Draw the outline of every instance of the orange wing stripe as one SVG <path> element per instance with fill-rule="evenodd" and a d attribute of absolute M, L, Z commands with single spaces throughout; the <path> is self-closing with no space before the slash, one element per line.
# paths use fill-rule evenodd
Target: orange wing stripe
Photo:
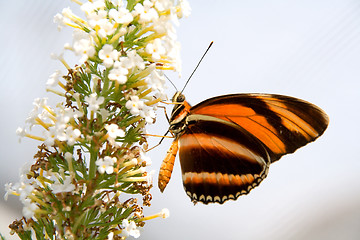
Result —
<path fill-rule="evenodd" d="M 277 95 L 259 94 L 240 95 L 228 95 L 207 100 L 195 106 L 191 110 L 192 114 L 206 115 L 222 119 L 233 123 L 244 129 L 261 141 L 274 155 L 273 160 L 277 160 L 280 156 L 293 151 L 320 136 L 327 126 L 328 119 L 325 113 L 313 104 L 295 98 Z"/>

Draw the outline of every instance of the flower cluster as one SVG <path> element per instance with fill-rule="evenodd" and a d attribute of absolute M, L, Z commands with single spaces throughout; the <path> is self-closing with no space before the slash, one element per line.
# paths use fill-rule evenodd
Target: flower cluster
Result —
<path fill-rule="evenodd" d="M 157 217 L 168 217 L 167 209 L 152 216 L 143 216 L 143 206 L 150 206 L 151 196 L 149 191 L 152 186 L 152 172 L 146 171 L 152 160 L 146 155 L 147 146 L 145 125 L 155 123 L 155 113 L 158 103 L 166 98 L 165 93 L 163 70 L 180 71 L 179 44 L 176 40 L 176 34 L 173 24 L 178 24 L 178 19 L 190 13 L 190 7 L 185 0 L 174 1 L 170 0 L 95 0 L 84 3 L 77 1 L 86 18 L 75 15 L 68 7 L 54 17 L 54 21 L 58 23 L 59 29 L 68 26 L 74 27 L 73 42 L 65 45 L 65 49 L 72 51 L 79 57 L 79 64 L 71 69 L 61 54 L 57 57 L 67 69 L 68 73 L 64 77 L 60 70 L 55 71 L 47 80 L 47 90 L 63 97 L 64 101 L 51 108 L 46 98 L 35 100 L 33 109 L 26 120 L 26 127 L 16 129 L 20 138 L 28 137 L 42 142 L 32 164 L 25 166 L 21 172 L 19 184 L 6 184 L 6 199 L 10 195 L 18 195 L 23 205 L 23 218 L 12 223 L 9 227 L 23 239 L 28 239 L 34 236 L 39 239 L 47 238 L 52 239 L 123 239 L 129 236 L 137 238 L 140 234 L 139 227 L 144 227 L 145 221 Z M 41 134 L 31 134 L 33 128 L 43 129 Z M 142 206 L 139 202 L 137 195 L 142 196 Z"/>

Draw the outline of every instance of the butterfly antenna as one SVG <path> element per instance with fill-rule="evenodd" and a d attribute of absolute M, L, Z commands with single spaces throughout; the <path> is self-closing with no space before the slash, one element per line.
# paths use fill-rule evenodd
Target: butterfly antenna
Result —
<path fill-rule="evenodd" d="M 213 43 L 213 41 L 212 41 L 203 55 L 195 68 L 185 84 L 182 90 L 181 89 L 181 93 L 183 92 L 188 83 L 195 72 L 199 66 L 201 62 L 209 50 Z"/>
<path fill-rule="evenodd" d="M 165 73 L 164 75 L 166 78 L 171 84 L 175 89 L 177 91 L 179 90 L 177 88 L 174 84 Z"/>

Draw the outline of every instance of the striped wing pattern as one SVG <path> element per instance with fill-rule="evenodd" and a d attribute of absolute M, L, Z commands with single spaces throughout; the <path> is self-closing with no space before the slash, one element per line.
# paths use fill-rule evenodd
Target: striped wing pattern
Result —
<path fill-rule="evenodd" d="M 206 204 L 212 202 L 222 203 L 229 199 L 237 199 L 240 195 L 248 193 L 251 189 L 257 186 L 267 175 L 270 159 L 265 148 L 254 138 L 246 132 L 230 123 L 207 118 L 208 117 L 194 116 L 196 120 L 190 121 L 184 133 L 179 139 L 179 152 L 183 183 L 187 195 L 195 202 L 199 201 Z"/>
<path fill-rule="evenodd" d="M 262 144 L 266 147 L 271 158 L 271 162 L 278 160 L 282 155 L 294 152 L 297 149 L 313 141 L 323 133 L 327 127 L 328 123 L 328 116 L 318 107 L 306 101 L 291 97 L 281 95 L 265 94 L 233 94 L 211 98 L 202 102 L 191 108 L 190 114 L 198 114 L 216 117 L 234 123 L 247 131 L 262 142 Z"/>
<path fill-rule="evenodd" d="M 195 202 L 201 202 L 205 204 L 216 202 L 221 204 L 227 200 L 236 199 L 241 195 L 246 194 L 255 187 L 267 176 L 269 165 L 284 155 L 290 153 L 316 139 L 326 130 L 328 123 L 328 116 L 318 107 L 308 102 L 295 98 L 281 95 L 265 94 L 231 94 L 208 99 L 192 107 L 183 99 L 183 104 L 174 107 L 170 129 L 175 135 L 175 141 L 179 148 L 180 161 L 182 172 L 183 185 L 188 196 Z M 162 185 L 165 186 L 170 178 L 170 174 L 162 174 Z M 166 159 L 174 161 L 175 156 L 174 152 L 169 152 Z M 171 172 L 164 167 L 161 171 L 165 173 Z"/>

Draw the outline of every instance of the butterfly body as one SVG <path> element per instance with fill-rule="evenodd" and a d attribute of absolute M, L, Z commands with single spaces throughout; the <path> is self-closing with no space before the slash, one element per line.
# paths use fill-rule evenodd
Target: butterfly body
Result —
<path fill-rule="evenodd" d="M 267 175 L 270 164 L 278 160 L 281 156 L 294 151 L 319 137 L 325 130 L 328 124 L 328 117 L 320 108 L 308 102 L 295 98 L 281 95 L 263 94 L 234 94 L 221 96 L 208 99 L 192 107 L 185 101 L 185 97 L 180 91 L 173 96 L 174 107 L 171 115 L 169 131 L 173 133 L 175 139 L 161 166 L 159 176 L 159 187 L 162 192 L 170 179 L 175 157 L 179 150 L 184 189 L 193 202 L 201 202 L 205 204 L 216 202 L 221 204 L 230 199 L 236 200 L 240 195 L 246 194 L 260 183 Z"/>

